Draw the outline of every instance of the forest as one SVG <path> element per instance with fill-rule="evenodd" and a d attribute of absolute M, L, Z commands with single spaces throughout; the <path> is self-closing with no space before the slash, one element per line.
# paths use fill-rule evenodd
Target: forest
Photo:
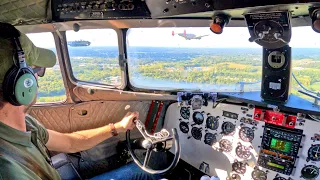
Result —
<path fill-rule="evenodd" d="M 171 49 L 168 53 L 163 53 L 163 50 L 149 48 L 132 51 L 128 55 L 130 78 L 135 79 L 151 78 L 155 80 L 163 80 L 177 82 L 188 82 L 206 84 L 233 85 L 239 82 L 261 82 L 262 62 L 261 50 L 222 50 L 213 52 L 189 51 L 176 51 Z M 82 81 L 86 81 L 104 84 L 120 85 L 121 81 L 120 77 L 121 73 L 117 58 L 109 55 L 104 55 L 94 56 L 91 48 L 89 57 L 82 51 L 81 56 L 77 56 L 77 53 L 73 53 L 71 57 L 72 70 L 75 78 Z M 293 53 L 293 61 L 292 70 L 302 84 L 311 90 L 319 92 L 320 88 L 320 58 L 317 52 L 308 53 L 300 50 Z M 63 101 L 66 97 L 59 67 L 58 65 L 53 68 L 48 69 L 45 76 L 39 79 L 39 84 L 40 88 L 38 101 L 42 102 Z M 291 93 L 304 97 L 306 97 L 297 92 L 298 87 L 296 82 L 293 79 Z"/>

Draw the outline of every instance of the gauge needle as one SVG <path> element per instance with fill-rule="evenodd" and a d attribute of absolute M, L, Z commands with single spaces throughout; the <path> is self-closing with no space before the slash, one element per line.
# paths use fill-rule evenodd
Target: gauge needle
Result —
<path fill-rule="evenodd" d="M 318 146 L 317 149 L 315 153 L 315 157 L 318 157 L 318 155 L 317 155 L 319 151 L 320 146 L 319 148 Z"/>
<path fill-rule="evenodd" d="M 315 170 L 313 169 L 312 168 L 311 174 L 314 174 Z"/>

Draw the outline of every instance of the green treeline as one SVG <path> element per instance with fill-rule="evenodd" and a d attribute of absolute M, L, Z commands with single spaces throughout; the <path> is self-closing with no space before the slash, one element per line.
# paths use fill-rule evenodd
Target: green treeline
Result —
<path fill-rule="evenodd" d="M 256 82 L 261 81 L 262 67 L 261 55 L 255 54 L 225 54 L 221 55 L 204 55 L 197 57 L 178 61 L 168 60 L 157 61 L 153 59 L 134 59 L 129 63 L 130 77 L 145 77 L 162 80 L 167 80 L 177 82 L 192 82 L 206 84 L 233 85 L 239 82 Z M 83 57 L 71 57 L 72 70 L 75 78 L 79 80 L 106 84 L 121 85 L 121 72 L 117 58 Z M 47 69 L 45 77 L 39 78 L 39 102 L 45 102 L 60 101 L 65 99 L 65 92 L 59 67 L 55 65 L 55 68 Z M 314 59 L 298 59 L 293 61 L 293 71 L 302 84 L 314 91 L 320 91 L 320 60 Z M 292 93 L 299 95 L 297 91 L 298 87 L 296 82 L 292 80 Z"/>

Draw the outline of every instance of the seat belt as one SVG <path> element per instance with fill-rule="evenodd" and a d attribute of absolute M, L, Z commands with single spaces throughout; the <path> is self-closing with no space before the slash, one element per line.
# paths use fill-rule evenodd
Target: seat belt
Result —
<path fill-rule="evenodd" d="M 22 156 L 21 150 L 15 147 L 15 146 L 8 142 L 0 138 L 0 156 L 5 156 L 13 158 L 15 160 L 23 165 L 29 169 L 33 172 L 43 180 L 53 180 L 41 167 L 39 164 L 34 161 L 31 157 L 27 156 Z"/>

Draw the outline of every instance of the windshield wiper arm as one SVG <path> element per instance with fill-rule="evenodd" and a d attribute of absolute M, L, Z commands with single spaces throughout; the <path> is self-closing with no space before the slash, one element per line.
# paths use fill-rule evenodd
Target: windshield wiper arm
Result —
<path fill-rule="evenodd" d="M 293 72 L 292 75 L 299 86 L 304 90 L 306 91 L 298 90 L 298 92 L 308 96 L 312 98 L 314 98 L 314 104 L 318 106 L 319 106 L 320 98 L 320 92 L 315 92 L 308 89 L 301 84 L 294 74 Z"/>
<path fill-rule="evenodd" d="M 262 81 L 252 82 L 246 82 L 240 81 L 236 83 L 240 85 L 240 92 L 244 92 L 244 85 L 255 84 L 259 83 Z"/>

